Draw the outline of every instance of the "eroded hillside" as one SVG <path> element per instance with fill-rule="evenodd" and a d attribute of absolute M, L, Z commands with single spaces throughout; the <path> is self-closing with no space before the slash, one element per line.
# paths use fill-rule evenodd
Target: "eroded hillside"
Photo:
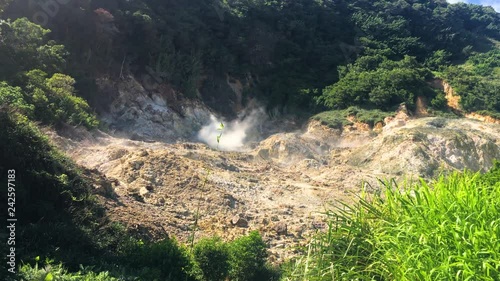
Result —
<path fill-rule="evenodd" d="M 261 141 L 251 143 L 237 152 L 220 151 L 201 143 L 189 142 L 168 143 L 136 141 L 101 133 L 66 132 L 67 137 L 53 135 L 52 139 L 79 164 L 91 169 L 97 169 L 113 181 L 113 187 L 100 191 L 111 219 L 121 222 L 130 230 L 149 239 L 160 239 L 168 234 L 186 242 L 193 233 L 198 218 L 196 237 L 217 235 L 229 240 L 251 230 L 259 230 L 270 246 L 274 262 L 294 254 L 295 247 L 306 242 L 309 235 L 325 228 L 322 212 L 339 200 L 348 201 L 365 187 L 368 192 L 377 191 L 377 179 L 431 177 L 443 171 L 468 169 L 485 170 L 491 166 L 493 159 L 500 159 L 500 125 L 464 119 L 422 118 L 413 120 L 401 114 L 388 121 L 385 127 L 376 131 L 356 124 L 342 129 L 331 129 L 314 120 L 293 132 L 273 134 Z M 214 130 L 212 137 L 216 138 L 219 132 Z"/>

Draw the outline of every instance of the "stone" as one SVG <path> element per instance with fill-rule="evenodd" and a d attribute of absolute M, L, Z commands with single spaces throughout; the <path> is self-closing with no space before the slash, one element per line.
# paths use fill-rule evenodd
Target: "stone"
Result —
<path fill-rule="evenodd" d="M 244 218 L 243 218 L 238 215 L 234 215 L 231 220 L 231 224 L 238 227 L 248 227 L 248 221 Z"/>
<path fill-rule="evenodd" d="M 279 235 L 287 235 L 288 229 L 288 227 L 286 223 L 281 222 L 279 223 L 278 223 L 273 226 L 273 230 Z"/>

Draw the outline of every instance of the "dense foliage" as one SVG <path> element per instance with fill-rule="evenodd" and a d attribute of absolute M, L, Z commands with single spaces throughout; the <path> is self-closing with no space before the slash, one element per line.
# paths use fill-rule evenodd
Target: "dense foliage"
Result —
<path fill-rule="evenodd" d="M 364 56 L 355 61 L 356 62 L 345 67 L 340 67 L 340 81 L 334 85 L 326 88 L 320 100 L 328 107 L 341 109 L 351 106 L 363 106 L 367 108 L 377 108 L 387 110 L 404 102 L 408 107 L 413 108 L 416 96 L 433 96 L 435 93 L 426 82 L 431 75 L 429 71 L 417 62 L 415 58 L 406 56 L 403 60 L 397 61 L 392 61 L 380 55 L 374 56 Z"/>
<path fill-rule="evenodd" d="M 103 215 L 103 211 L 91 196 L 92 182 L 87 171 L 83 171 L 78 168 L 68 159 L 50 145 L 47 138 L 41 133 L 37 127 L 24 116 L 14 110 L 3 107 L 0 111 L 0 166 L 1 180 L 7 183 L 7 170 L 14 169 L 20 174 L 17 178 L 15 184 L 17 227 L 17 239 L 22 242 L 16 247 L 18 259 L 27 261 L 37 255 L 45 255 L 65 261 L 73 267 L 81 263 L 93 263 L 97 259 L 105 257 L 109 254 L 109 246 L 123 238 L 107 235 L 108 231 L 113 232 L 112 228 L 105 227 L 107 223 Z M 6 202 L 6 192 L 1 192 L 1 199 Z M 98 231 L 99 226 L 103 227 Z"/>
<path fill-rule="evenodd" d="M 359 203 L 353 206 L 345 206 L 329 212 L 329 230 L 316 236 L 295 264 L 291 264 L 287 280 L 498 280 L 500 276 L 500 245 L 499 240 L 500 220 L 500 165 L 498 162 L 488 173 L 482 175 L 468 172 L 451 174 L 428 183 L 423 181 L 401 187 L 392 182 L 385 182 L 384 194 L 371 197 L 366 195 L 360 198 Z"/>
<path fill-rule="evenodd" d="M 65 67 L 67 53 L 63 45 L 59 45 L 47 38 L 49 31 L 29 21 L 25 17 L 14 21 L 0 21 L 0 60 L 1 64 L 0 71 L 0 104 L 6 104 L 17 109 L 25 115 L 46 124 L 57 125 L 64 123 L 75 125 L 82 125 L 88 128 L 96 128 L 98 122 L 88 104 L 85 100 L 75 94 L 74 85 L 76 81 L 70 76 L 60 73 Z"/>
<path fill-rule="evenodd" d="M 467 111 L 486 111 L 487 114 L 492 114 L 500 112 L 500 48 L 486 53 L 476 54 L 470 57 L 463 65 L 451 66 L 444 70 L 444 75 L 450 82 L 456 92 L 461 98 L 460 102 L 463 109 Z"/>
<path fill-rule="evenodd" d="M 52 40 L 37 48 L 30 47 L 17 57 L 0 57 L 4 72 L 18 73 L 12 70 L 27 64 L 47 72 L 50 76 L 64 60 L 69 75 L 76 78 L 78 91 L 93 103 L 103 100 L 94 93 L 96 77 L 105 76 L 115 80 L 128 73 L 149 77 L 149 90 L 154 90 L 157 83 L 170 83 L 188 97 L 199 97 L 221 112 L 228 112 L 227 102 L 235 100 L 226 82 L 226 75 L 242 80 L 247 87 L 246 96 L 257 96 L 267 101 L 269 107 L 312 109 L 317 108 L 314 98 L 320 95 L 324 88 L 338 81 L 337 66 L 353 62 L 361 56 L 377 57 L 382 56 L 395 63 L 407 56 L 414 57 L 415 62 L 434 69 L 466 58 L 474 52 L 492 49 L 494 44 L 488 38 L 500 40 L 500 16 L 492 8 L 462 3 L 451 5 L 444 0 L 403 0 L 399 1 L 377 0 L 328 0 L 324 1 L 304 0 L 289 1 L 279 0 L 173 0 L 167 1 L 147 0 L 125 1 L 117 0 L 95 1 L 91 0 L 57 5 L 57 12 L 46 14 L 43 5 L 27 5 L 28 0 L 16 0 L 6 7 L 2 18 L 26 17 L 51 29 L 50 37 L 64 44 L 69 53 L 66 57 L 61 46 Z M 409 94 L 402 92 L 402 85 L 392 85 L 386 78 L 377 85 L 375 96 L 385 96 L 370 102 L 378 105 L 412 99 Z M 397 75 L 401 82 L 422 83 L 416 73 L 391 68 L 378 70 L 382 76 Z M 328 107 L 342 107 L 345 100 L 338 104 L 330 100 L 332 86 L 325 93 Z M 38 31 L 29 38 L 40 40 L 44 31 Z M 342 81 L 335 88 L 343 88 L 347 81 Z M 342 79 L 355 79 L 352 73 Z M 36 48 L 38 55 L 31 56 Z M 2 51 L 0 56 L 10 53 Z"/>

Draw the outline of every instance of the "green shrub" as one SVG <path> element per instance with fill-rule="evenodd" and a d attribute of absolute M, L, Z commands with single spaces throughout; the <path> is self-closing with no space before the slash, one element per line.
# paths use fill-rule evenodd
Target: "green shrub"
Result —
<path fill-rule="evenodd" d="M 379 122 L 383 122 L 386 117 L 393 116 L 395 112 L 385 112 L 381 110 L 375 109 L 370 110 L 366 109 L 362 109 L 358 107 L 353 106 L 343 110 L 335 110 L 322 112 L 312 117 L 313 120 L 319 120 L 322 124 L 332 128 L 340 129 L 344 126 L 350 125 L 354 124 L 346 118 L 350 117 L 354 117 L 355 121 L 367 124 L 372 127 Z"/>
<path fill-rule="evenodd" d="M 19 229 L 24 230 L 17 234 L 18 241 L 23 241 L 17 249 L 17 259 L 25 261 L 34 256 L 40 255 L 47 256 L 65 264 L 71 270 L 75 270 L 79 264 L 92 265 L 98 264 L 112 256 L 123 237 L 124 232 L 110 231 L 109 223 L 104 216 L 103 208 L 98 204 L 92 194 L 93 187 L 86 171 L 82 171 L 70 160 L 50 144 L 46 136 L 26 117 L 11 108 L 0 108 L 0 156 L 0 180 L 7 182 L 7 169 L 15 169 L 19 175 L 16 180 L 16 215 L 20 218 L 18 223 Z M 5 199 L 7 192 L 1 192 L 0 198 Z"/>
<path fill-rule="evenodd" d="M 47 79 L 47 74 L 40 70 L 36 69 L 28 72 L 25 75 L 26 80 L 28 81 L 26 86 L 27 98 L 35 107 L 35 118 L 47 124 L 59 124 L 65 122 L 74 125 L 81 125 L 91 129 L 97 127 L 99 123 L 97 119 L 91 110 L 87 102 L 80 97 L 76 96 L 74 87 L 75 81 L 72 77 L 58 73 Z"/>
<path fill-rule="evenodd" d="M 425 61 L 425 65 L 431 69 L 437 70 L 442 69 L 450 64 L 450 60 L 451 54 L 448 52 L 444 50 L 438 50 L 434 52 L 433 52 L 431 56 L 428 57 Z"/>
<path fill-rule="evenodd" d="M 31 116 L 34 110 L 34 106 L 29 104 L 26 102 L 22 93 L 21 88 L 9 86 L 6 82 L 0 82 L 0 105 L 8 105 L 18 110 L 27 116 Z"/>
<path fill-rule="evenodd" d="M 447 100 L 444 93 L 443 92 L 439 92 L 431 101 L 431 103 L 432 107 L 439 110 L 440 109 L 446 109 L 447 107 Z"/>
<path fill-rule="evenodd" d="M 257 231 L 252 231 L 248 236 L 240 237 L 229 244 L 230 256 L 230 280 L 239 281 L 254 281 L 275 280 L 280 276 L 276 271 L 266 264 L 267 254 L 266 245 Z"/>
<path fill-rule="evenodd" d="M 332 111 L 328 111 L 320 113 L 312 117 L 313 120 L 316 120 L 321 122 L 322 124 L 335 129 L 340 129 L 344 126 L 350 125 L 353 123 L 346 119 L 346 117 L 343 113 L 343 111 L 338 110 L 334 110 Z"/>
<path fill-rule="evenodd" d="M 194 258 L 203 273 L 203 280 L 208 281 L 224 281 L 229 274 L 229 249 L 227 244 L 223 242 L 218 238 L 212 238 L 210 239 L 205 239 L 201 240 L 194 246 L 193 250 Z"/>
<path fill-rule="evenodd" d="M 478 113 L 478 114 L 492 117 L 496 119 L 500 119 L 500 113 L 498 112 L 494 112 L 487 110 L 482 110 L 475 112 Z"/>
<path fill-rule="evenodd" d="M 127 246 L 121 258 L 120 263 L 126 267 L 128 272 L 132 275 L 139 276 L 141 280 L 168 280 L 172 281 L 181 280 L 186 281 L 199 279 L 200 273 L 193 260 L 186 249 L 178 244 L 174 239 L 166 239 L 155 243 L 130 240 L 132 242 Z"/>
<path fill-rule="evenodd" d="M 500 97 L 498 93 L 500 90 L 500 49 L 497 48 L 486 53 L 476 54 L 470 57 L 463 65 L 451 66 L 445 69 L 444 76 L 449 82 L 457 94 L 461 97 L 460 101 L 462 108 L 466 111 L 488 111 L 494 113 L 500 111 Z"/>
<path fill-rule="evenodd" d="M 380 122 L 384 122 L 385 117 L 393 116 L 395 112 L 387 112 L 377 109 L 368 110 L 359 108 L 357 107 L 351 107 L 345 110 L 345 115 L 348 116 L 354 116 L 356 120 L 356 121 L 370 125 L 372 128 L 376 123 Z"/>

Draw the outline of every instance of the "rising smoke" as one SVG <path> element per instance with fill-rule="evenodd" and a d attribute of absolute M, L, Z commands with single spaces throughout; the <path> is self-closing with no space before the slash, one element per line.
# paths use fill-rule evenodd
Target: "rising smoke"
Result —
<path fill-rule="evenodd" d="M 200 141 L 205 143 L 213 148 L 226 151 L 238 151 L 243 150 L 248 142 L 256 140 L 260 137 L 262 132 L 261 127 L 262 124 L 267 118 L 264 110 L 260 108 L 257 109 L 247 110 L 236 119 L 231 121 L 226 121 L 222 119 L 219 119 L 212 115 L 210 118 L 210 123 L 202 127 L 197 136 Z M 224 128 L 220 131 L 220 124 L 224 123 Z M 218 143 L 216 138 L 222 133 Z"/>

